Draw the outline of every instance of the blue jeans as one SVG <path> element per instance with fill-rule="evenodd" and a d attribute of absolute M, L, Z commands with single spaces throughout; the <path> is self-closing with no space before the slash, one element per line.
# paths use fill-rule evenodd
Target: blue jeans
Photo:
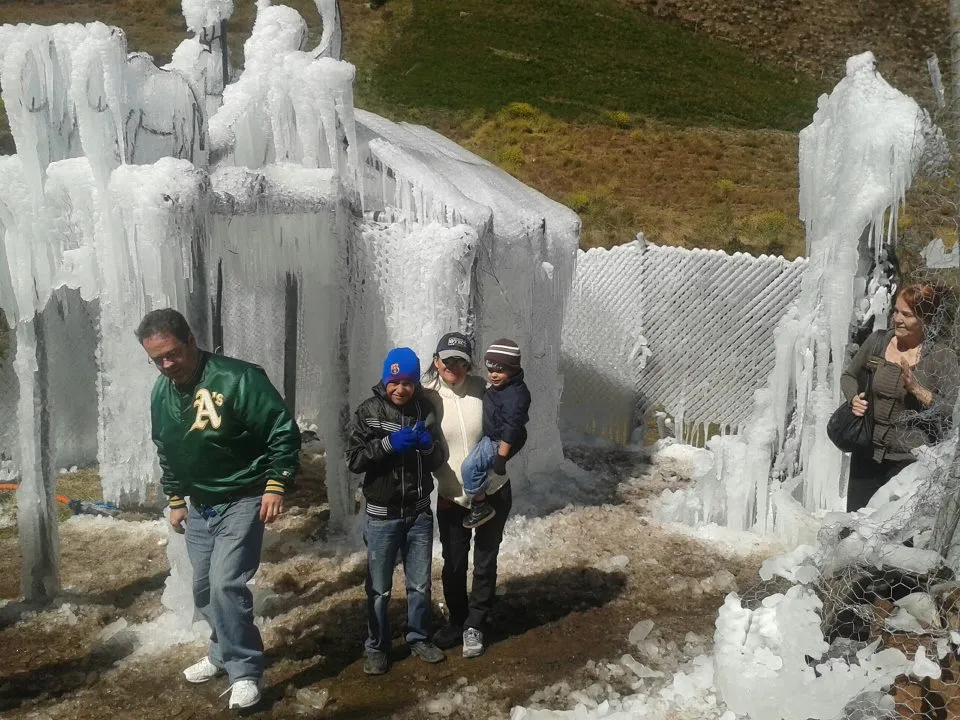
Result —
<path fill-rule="evenodd" d="M 407 623 L 406 642 L 410 644 L 427 640 L 430 636 L 432 547 L 433 539 L 433 516 L 429 508 L 414 517 L 391 519 L 375 519 L 367 515 L 363 538 L 367 545 L 368 569 L 365 585 L 367 597 L 368 637 L 365 644 L 365 652 L 389 652 L 392 642 L 388 612 L 388 604 L 391 595 L 394 566 L 399 552 L 403 558 L 407 603 Z"/>
<path fill-rule="evenodd" d="M 222 513 L 204 516 L 191 500 L 189 507 L 185 533 L 186 546 L 193 570 L 193 592 L 195 605 L 212 629 L 208 657 L 215 666 L 225 669 L 231 684 L 242 679 L 261 680 L 264 669 L 263 644 L 259 629 L 254 625 L 252 593 L 247 585 L 259 567 L 264 527 L 259 518 L 261 497 L 239 499 L 224 508 Z"/>
<path fill-rule="evenodd" d="M 489 484 L 489 473 L 497 454 L 499 444 L 486 436 L 481 438 L 477 444 L 469 453 L 461 465 L 461 475 L 465 493 L 472 498 L 485 492 Z"/>

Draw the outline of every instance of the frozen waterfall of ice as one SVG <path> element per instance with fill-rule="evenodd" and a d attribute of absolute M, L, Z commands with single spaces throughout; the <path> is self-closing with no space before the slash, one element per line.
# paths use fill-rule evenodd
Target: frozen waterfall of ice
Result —
<path fill-rule="evenodd" d="M 776 534 L 789 543 L 809 542 L 817 526 L 809 514 L 818 510 L 840 510 L 843 506 L 844 455 L 826 438 L 826 422 L 841 400 L 839 384 L 859 296 L 868 290 L 867 279 L 858 274 L 861 241 L 866 243 L 879 263 L 884 247 L 895 231 L 897 210 L 925 154 L 941 152 L 944 139 L 915 101 L 891 87 L 876 70 L 874 56 L 868 52 L 848 59 L 845 76 L 830 94 L 821 96 L 812 123 L 800 132 L 800 212 L 807 231 L 809 259 L 796 305 L 783 317 L 776 331 L 776 362 L 765 386 L 757 392 L 752 416 L 743 432 L 716 445 L 718 475 L 711 476 L 684 501 L 668 498 L 668 505 L 697 508 L 692 519 Z M 883 298 L 875 297 L 876 311 L 882 311 Z"/>
<path fill-rule="evenodd" d="M 183 0 L 183 12 L 193 37 L 181 43 L 169 65 L 158 69 L 144 53 L 128 53 L 124 32 L 104 25 L 0 26 L 0 80 L 18 154 L 0 159 L 0 305 L 16 328 L 21 524 L 27 594 L 48 596 L 57 585 L 51 427 L 66 421 L 85 388 L 96 388 L 97 421 L 76 429 L 96 451 L 105 498 L 133 503 L 155 500 L 157 470 L 147 419 L 149 389 L 156 375 L 134 344 L 133 330 L 146 310 L 172 305 L 187 314 L 202 345 L 240 355 L 263 366 L 299 415 L 318 427 L 327 449 L 327 480 L 333 524 L 344 523 L 354 512 L 353 483 L 342 462 L 341 425 L 350 405 L 378 379 L 377 360 L 392 344 L 410 344 L 427 360 L 437 336 L 453 328 L 474 334 L 478 349 L 501 335 L 514 336 L 537 371 L 530 380 L 535 399 L 528 449 L 517 464 L 517 483 L 547 481 L 562 461 L 557 423 L 560 328 L 574 269 L 580 225 L 575 213 L 529 189 L 502 171 L 426 128 L 394 123 L 353 108 L 353 66 L 339 60 L 339 7 L 336 0 L 316 0 L 325 25 L 320 47 L 306 51 L 306 24 L 293 8 L 260 2 L 242 73 L 234 75 L 223 40 L 233 3 L 228 0 Z M 59 383 L 55 354 L 77 327 L 71 317 L 96 325 L 89 366 L 72 388 Z M 43 314 L 59 288 L 71 288 L 80 310 L 45 329 Z M 53 418 L 40 412 L 52 392 Z"/>

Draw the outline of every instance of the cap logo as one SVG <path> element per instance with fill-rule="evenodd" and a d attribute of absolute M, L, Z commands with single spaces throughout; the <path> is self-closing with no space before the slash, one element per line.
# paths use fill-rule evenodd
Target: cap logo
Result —
<path fill-rule="evenodd" d="M 398 363 L 393 363 L 390 367 L 390 371 L 391 375 L 398 375 L 400 372 L 400 367 Z"/>
<path fill-rule="evenodd" d="M 450 337 L 447 342 L 448 345 L 454 345 L 462 347 L 466 347 L 467 343 L 464 339 L 457 337 Z"/>

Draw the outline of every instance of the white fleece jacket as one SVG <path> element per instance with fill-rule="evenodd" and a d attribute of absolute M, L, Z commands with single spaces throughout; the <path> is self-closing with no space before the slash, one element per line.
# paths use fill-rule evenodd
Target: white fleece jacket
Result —
<path fill-rule="evenodd" d="M 434 472 L 440 497 L 449 499 L 465 507 L 471 507 L 470 499 L 464 492 L 460 470 L 463 461 L 482 436 L 482 399 L 487 384 L 480 376 L 468 375 L 461 385 L 454 387 L 437 377 L 424 385 L 427 398 L 432 402 L 439 416 L 439 426 L 449 452 L 448 461 Z M 503 487 L 509 477 L 493 475 L 487 493 L 493 494 Z"/>

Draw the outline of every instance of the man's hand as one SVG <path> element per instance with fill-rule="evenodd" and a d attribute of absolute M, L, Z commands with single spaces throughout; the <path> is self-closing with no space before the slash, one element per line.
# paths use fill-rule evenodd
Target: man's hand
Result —
<path fill-rule="evenodd" d="M 506 467 L 507 457 L 498 454 L 495 458 L 492 466 L 492 470 L 497 476 L 502 476 L 506 474 Z"/>
<path fill-rule="evenodd" d="M 261 497 L 260 521 L 266 524 L 270 524 L 274 522 L 282 511 L 283 507 L 283 496 L 275 493 L 266 493 Z"/>
<path fill-rule="evenodd" d="M 172 528 L 177 534 L 185 534 L 185 529 L 182 524 L 186 521 L 188 514 L 188 510 L 185 508 L 179 508 L 177 509 L 171 509 L 169 515 L 169 521 Z"/>
<path fill-rule="evenodd" d="M 857 417 L 863 417 L 868 409 L 868 403 L 865 397 L 865 393 L 860 393 L 852 399 L 851 403 L 853 415 Z"/>

